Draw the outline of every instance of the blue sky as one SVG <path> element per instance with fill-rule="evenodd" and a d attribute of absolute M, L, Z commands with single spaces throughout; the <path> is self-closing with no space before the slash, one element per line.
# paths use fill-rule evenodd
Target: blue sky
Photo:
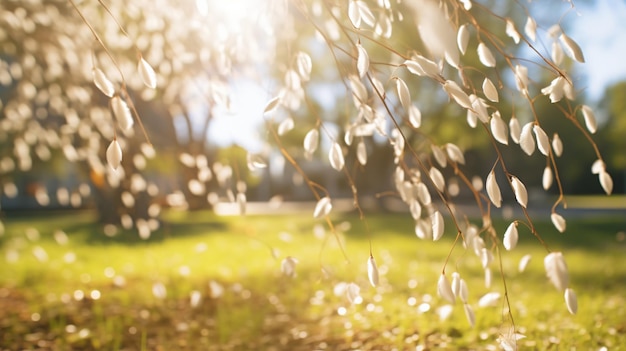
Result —
<path fill-rule="evenodd" d="M 573 32 L 571 36 L 576 40 L 584 51 L 586 62 L 580 69 L 584 70 L 588 85 L 587 93 L 592 102 L 596 102 L 601 98 L 605 88 L 611 84 L 626 79 L 626 2 L 618 0 L 600 0 L 592 1 L 593 5 L 587 7 L 577 3 L 578 14 L 571 14 L 570 21 L 574 23 L 572 27 Z"/>

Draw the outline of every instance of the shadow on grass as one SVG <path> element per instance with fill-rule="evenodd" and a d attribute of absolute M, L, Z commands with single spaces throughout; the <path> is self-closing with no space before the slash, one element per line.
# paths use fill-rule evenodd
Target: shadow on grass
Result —
<path fill-rule="evenodd" d="M 205 235 L 218 232 L 222 233 L 228 230 L 229 226 L 228 222 L 214 216 L 210 216 L 203 220 L 184 221 L 176 220 L 162 220 L 157 230 L 153 231 L 148 239 L 142 239 L 135 228 L 128 230 L 118 227 L 117 231 L 114 235 L 106 236 L 103 224 L 97 222 L 95 219 L 85 220 L 64 225 L 62 229 L 74 240 L 79 240 L 90 245 L 106 245 L 113 244 L 117 245 L 121 244 L 126 245 L 148 245 L 156 243 L 160 243 L 168 239 L 186 237 Z"/>
<path fill-rule="evenodd" d="M 614 215 L 578 218 L 568 219 L 565 233 L 558 232 L 550 221 L 542 220 L 533 221 L 536 230 L 549 247 L 581 248 L 595 250 L 603 250 L 608 246 L 621 245 L 626 246 L 626 215 Z M 374 239 L 379 233 L 388 232 L 393 232 L 409 236 L 415 236 L 414 223 L 410 216 L 406 214 L 378 214 L 370 215 L 366 224 L 361 224 L 357 213 L 348 213 L 336 217 L 335 222 L 350 221 L 353 227 L 346 234 L 352 239 L 368 239 L 364 232 L 369 231 Z M 520 224 L 518 228 L 520 235 L 520 244 L 525 244 L 524 241 L 532 245 L 539 244 L 525 225 Z M 502 237 L 510 222 L 498 218 L 493 223 L 497 233 Z M 450 219 L 446 217 L 446 233 L 451 234 L 454 229 Z M 474 219 L 472 223 L 480 226 L 483 221 Z M 446 238 L 454 238 L 450 235 L 443 238 Z"/>
<path fill-rule="evenodd" d="M 580 249 L 602 251 L 608 247 L 623 246 L 626 250 L 626 241 L 619 238 L 624 235 L 619 233 L 626 233 L 626 217 L 614 216 L 609 217 L 601 217 L 577 219 L 572 219 L 567 221 L 567 230 L 563 233 L 558 232 L 550 222 L 543 221 L 539 221 L 535 223 L 536 230 L 549 247 L 554 250 L 560 250 L 560 248 L 571 249 Z M 520 226 L 520 241 L 523 236 L 533 236 L 527 228 Z M 499 233 L 503 233 L 508 223 L 501 222 L 496 224 Z"/>

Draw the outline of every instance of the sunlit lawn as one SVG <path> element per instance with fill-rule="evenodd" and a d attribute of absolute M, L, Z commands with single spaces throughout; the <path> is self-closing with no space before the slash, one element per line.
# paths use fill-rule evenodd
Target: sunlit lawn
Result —
<path fill-rule="evenodd" d="M 457 245 L 447 266 L 448 275 L 457 270 L 469 284 L 470 302 L 476 314 L 476 325 L 470 328 L 459 300 L 448 318 L 442 320 L 441 306 L 447 304 L 436 295 L 436 283 L 454 239 L 450 224 L 441 242 L 433 243 L 417 239 L 409 215 L 370 215 L 364 223 L 354 216 L 333 217 L 338 236 L 328 232 L 314 234 L 314 225 L 325 223 L 310 218 L 310 214 L 273 216 L 219 217 L 206 213 L 168 213 L 162 227 L 149 242 L 140 241 L 135 232 L 122 232 L 111 238 L 104 235 L 90 212 L 5 218 L 6 232 L 0 240 L 0 349 L 207 350 L 336 350 L 495 349 L 497 337 L 511 327 L 502 298 L 491 307 L 479 307 L 478 298 L 491 291 L 505 294 L 497 260 L 492 263 L 493 287 L 486 289 L 479 258 Z M 626 219 L 615 217 L 568 221 L 566 234 L 557 233 L 549 223 L 536 222 L 551 250 L 563 251 L 571 272 L 571 286 L 578 294 L 579 310 L 576 316 L 568 314 L 562 295 L 546 280 L 542 261 L 547 251 L 521 226 L 520 243 L 514 251 L 501 253 L 516 328 L 527 337 L 519 342 L 521 349 L 583 350 L 618 349 L 626 344 L 626 243 L 623 239 Z M 344 295 L 337 296 L 333 290 L 339 282 L 354 282 L 361 287 L 362 303 L 351 305 Z M 370 247 L 368 236 L 381 273 L 381 285 L 375 289 L 369 285 L 365 269 Z M 296 278 L 281 275 L 281 260 L 288 255 L 298 259 Z M 525 254 L 533 255 L 526 272 L 518 273 L 518 260 Z M 70 240 L 63 246 L 54 239 L 53 232 L 61 228 Z M 340 251 L 337 239 L 344 244 L 346 258 Z M 501 234 L 508 222 L 497 225 Z M 28 227 L 38 229 L 38 236 Z"/>

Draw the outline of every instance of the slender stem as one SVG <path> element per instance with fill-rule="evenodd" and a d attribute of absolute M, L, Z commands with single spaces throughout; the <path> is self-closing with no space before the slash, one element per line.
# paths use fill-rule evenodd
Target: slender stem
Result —
<path fill-rule="evenodd" d="M 100 45 L 111 60 L 118 71 L 121 77 L 122 81 L 122 85 L 125 86 L 125 80 L 124 75 L 121 70 L 115 59 L 110 51 L 94 28 L 77 6 L 73 0 L 68 0 L 71 5 L 81 18 L 82 20 L 89 29 L 96 40 Z"/>

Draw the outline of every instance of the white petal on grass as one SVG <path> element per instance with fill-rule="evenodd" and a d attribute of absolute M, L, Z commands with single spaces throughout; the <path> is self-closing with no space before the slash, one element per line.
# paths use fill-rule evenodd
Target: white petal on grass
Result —
<path fill-rule="evenodd" d="M 286 256 L 281 262 L 281 273 L 288 277 L 292 277 L 292 278 L 296 276 L 296 271 L 295 269 L 298 262 L 298 260 L 290 256 Z"/>
<path fill-rule="evenodd" d="M 306 153 L 311 154 L 312 154 L 316 151 L 319 144 L 319 133 L 318 129 L 312 129 L 305 135 L 304 142 L 304 149 Z"/>
<path fill-rule="evenodd" d="M 117 170 L 121 163 L 122 159 L 122 151 L 120 145 L 116 139 L 114 139 L 107 148 L 106 155 L 107 162 L 112 169 Z"/>
<path fill-rule="evenodd" d="M 47 262 L 49 258 L 49 256 L 45 250 L 40 246 L 35 246 L 32 251 L 33 254 L 38 261 L 44 263 L 42 262 Z"/>
<path fill-rule="evenodd" d="M 144 84 L 151 89 L 155 89 L 157 84 L 156 75 L 154 70 L 150 64 L 142 57 L 141 57 L 138 63 L 138 71 L 141 78 Z"/>
<path fill-rule="evenodd" d="M 517 177 L 513 176 L 511 178 L 511 182 L 516 200 L 521 206 L 525 208 L 527 207 L 528 195 L 526 188 L 522 182 L 517 178 Z"/>
<path fill-rule="evenodd" d="M 465 303 L 464 305 L 464 309 L 467 320 L 471 327 L 473 327 L 475 324 L 475 314 L 472 308 L 469 304 Z"/>
<path fill-rule="evenodd" d="M 443 235 L 445 226 L 443 217 L 440 211 L 435 211 L 431 217 L 432 225 L 433 241 L 438 241 Z"/>
<path fill-rule="evenodd" d="M 361 299 L 360 292 L 360 288 L 357 284 L 353 283 L 348 283 L 346 289 L 346 296 L 349 302 L 352 304 L 358 303 Z"/>
<path fill-rule="evenodd" d="M 525 254 L 520 260 L 518 266 L 518 271 L 521 272 L 519 273 L 524 272 L 528 265 L 531 260 L 532 256 L 529 254 Z"/>
<path fill-rule="evenodd" d="M 585 62 L 584 56 L 582 51 L 578 44 L 571 38 L 564 33 L 560 34 L 559 39 L 565 48 L 570 57 L 577 61 L 581 63 Z"/>
<path fill-rule="evenodd" d="M 480 42 L 477 49 L 478 54 L 480 62 L 485 66 L 488 67 L 495 67 L 496 65 L 496 61 L 494 56 L 490 49 L 482 42 Z"/>
<path fill-rule="evenodd" d="M 447 278 L 446 278 L 445 274 L 442 273 L 439 278 L 437 286 L 438 295 L 447 301 L 451 303 L 455 303 L 455 297 L 452 291 L 451 285 Z"/>
<path fill-rule="evenodd" d="M 556 156 L 559 157 L 562 155 L 563 151 L 563 145 L 561 140 L 558 134 L 556 132 L 553 136 L 552 143 L 552 147 Z"/>
<path fill-rule="evenodd" d="M 603 189 L 607 195 L 611 195 L 613 188 L 613 181 L 610 175 L 606 171 L 602 170 L 599 174 L 599 181 Z"/>
<path fill-rule="evenodd" d="M 320 218 L 328 215 L 332 209 L 332 205 L 331 200 L 329 197 L 324 197 L 317 201 L 314 211 L 313 216 L 315 218 Z"/>
<path fill-rule="evenodd" d="M 520 135 L 520 146 L 525 153 L 530 156 L 534 153 L 535 149 L 535 142 L 532 133 L 534 122 L 527 122 L 522 129 Z"/>
<path fill-rule="evenodd" d="M 190 306 L 193 308 L 195 308 L 199 306 L 201 301 L 202 296 L 200 291 L 196 290 L 193 290 L 190 294 Z"/>
<path fill-rule="evenodd" d="M 331 147 L 331 148 L 329 152 L 329 157 L 330 163 L 333 168 L 334 169 L 338 171 L 342 170 L 345 164 L 345 162 L 342 149 L 340 145 L 339 144 L 335 142 Z"/>
<path fill-rule="evenodd" d="M 502 119 L 499 112 L 494 112 L 492 116 L 490 123 L 491 131 L 495 139 L 501 144 L 508 145 L 508 129 L 506 123 Z"/>
<path fill-rule="evenodd" d="M 524 30 L 526 35 L 534 42 L 536 39 L 536 32 L 537 26 L 536 22 L 533 18 L 529 16 L 525 24 Z"/>
<path fill-rule="evenodd" d="M 367 161 L 367 151 L 365 143 L 362 139 L 361 139 L 357 145 L 357 159 L 361 165 L 366 165 Z"/>
<path fill-rule="evenodd" d="M 157 299 L 161 299 L 162 300 L 166 298 L 167 294 L 166 287 L 161 282 L 157 282 L 153 284 L 152 290 L 153 294 Z"/>
<path fill-rule="evenodd" d="M 118 96 L 114 96 L 111 100 L 111 104 L 113 112 L 117 120 L 120 127 L 123 131 L 129 130 L 133 125 L 134 121 L 127 103 Z"/>
<path fill-rule="evenodd" d="M 448 156 L 451 160 L 460 164 L 465 164 L 465 159 L 463 153 L 460 148 L 456 145 L 452 143 L 447 143 L 445 146 L 446 151 L 448 155 Z"/>
<path fill-rule="evenodd" d="M 451 316 L 454 309 L 453 305 L 447 304 L 441 306 L 436 309 L 436 313 L 439 318 L 440 321 L 443 321 L 447 320 Z"/>
<path fill-rule="evenodd" d="M 489 78 L 485 78 L 482 84 L 482 89 L 485 96 L 488 99 L 493 102 L 498 102 L 499 98 L 497 90 L 494 84 Z"/>
<path fill-rule="evenodd" d="M 549 139 L 547 135 L 543 129 L 538 125 L 534 125 L 533 127 L 533 131 L 537 140 L 537 146 L 539 150 L 543 155 L 548 156 L 550 152 L 550 144 Z"/>
<path fill-rule="evenodd" d="M 98 68 L 93 68 L 93 79 L 94 83 L 99 90 L 104 94 L 109 97 L 113 97 L 115 90 L 113 83 L 107 78 L 103 71 Z"/>
<path fill-rule="evenodd" d="M 564 297 L 568 311 L 572 314 L 576 314 L 577 313 L 578 305 L 577 298 L 575 293 L 573 289 L 569 288 L 567 288 L 564 293 Z"/>
<path fill-rule="evenodd" d="M 542 186 L 544 190 L 548 190 L 551 186 L 553 182 L 553 173 L 551 167 L 547 166 L 544 169 L 542 177 Z"/>
<path fill-rule="evenodd" d="M 368 54 L 364 47 L 359 43 L 356 44 L 357 50 L 357 70 L 360 77 L 363 78 L 366 74 L 369 69 L 369 65 L 370 63 Z"/>
<path fill-rule="evenodd" d="M 563 256 L 561 252 L 553 252 L 544 257 L 544 265 L 546 272 L 548 278 L 552 283 L 558 290 L 563 291 L 568 287 L 569 283 L 569 275 L 567 266 Z"/>
<path fill-rule="evenodd" d="M 55 230 L 53 234 L 53 236 L 56 242 L 60 245 L 65 245 L 67 244 L 69 240 L 67 235 L 64 231 L 60 230 Z"/>
<path fill-rule="evenodd" d="M 211 280 L 208 285 L 209 285 L 210 297 L 214 299 L 219 298 L 224 294 L 224 287 L 219 283 L 213 280 Z"/>
<path fill-rule="evenodd" d="M 518 346 L 517 341 L 526 337 L 526 336 L 519 333 L 516 333 L 514 328 L 510 327 L 505 333 L 500 335 L 497 339 L 497 341 L 502 349 L 505 351 L 517 351 L 519 350 Z"/>
<path fill-rule="evenodd" d="M 556 213 L 552 213 L 551 216 L 551 220 L 553 224 L 558 231 L 562 233 L 565 232 L 566 228 L 566 222 L 564 218 L 560 215 Z"/>
<path fill-rule="evenodd" d="M 372 255 L 371 257 L 370 255 L 367 262 L 368 278 L 372 286 L 375 287 L 379 284 L 379 274 L 377 266 L 375 260 Z"/>
<path fill-rule="evenodd" d="M 493 307 L 498 306 L 500 298 L 501 298 L 501 294 L 497 292 L 488 292 L 480 298 L 478 302 L 478 306 L 482 308 L 489 307 Z"/>
<path fill-rule="evenodd" d="M 402 106 L 407 110 L 412 106 L 411 101 L 410 93 L 408 87 L 405 82 L 401 79 L 400 78 L 396 78 L 396 87 L 398 96 Z"/>
<path fill-rule="evenodd" d="M 274 112 L 279 105 L 281 101 L 280 96 L 275 96 L 277 97 L 272 98 L 266 105 L 263 112 L 264 115 L 268 115 Z"/>
<path fill-rule="evenodd" d="M 436 188 L 442 193 L 445 187 L 445 180 L 442 173 L 436 168 L 435 167 L 431 167 L 430 171 L 429 169 L 429 174 Z"/>
<path fill-rule="evenodd" d="M 519 236 L 518 233 L 517 226 L 517 222 L 512 222 L 507 228 L 504 235 L 503 240 L 503 244 L 506 250 L 511 250 L 515 248 L 517 244 Z"/>
<path fill-rule="evenodd" d="M 457 44 L 460 52 L 464 55 L 467 49 L 467 48 L 469 41 L 470 35 L 469 31 L 468 26 L 469 25 L 465 24 L 461 26 L 460 26 L 457 33 Z"/>
<path fill-rule="evenodd" d="M 494 205 L 499 208 L 502 202 L 501 192 L 495 177 L 495 174 L 492 170 L 487 177 L 486 182 L 486 188 L 489 198 Z"/>
<path fill-rule="evenodd" d="M 585 124 L 589 132 L 593 134 L 596 132 L 597 128 L 597 124 L 595 115 L 593 111 L 590 107 L 586 105 L 582 105 L 581 109 L 583 114 Z"/>

